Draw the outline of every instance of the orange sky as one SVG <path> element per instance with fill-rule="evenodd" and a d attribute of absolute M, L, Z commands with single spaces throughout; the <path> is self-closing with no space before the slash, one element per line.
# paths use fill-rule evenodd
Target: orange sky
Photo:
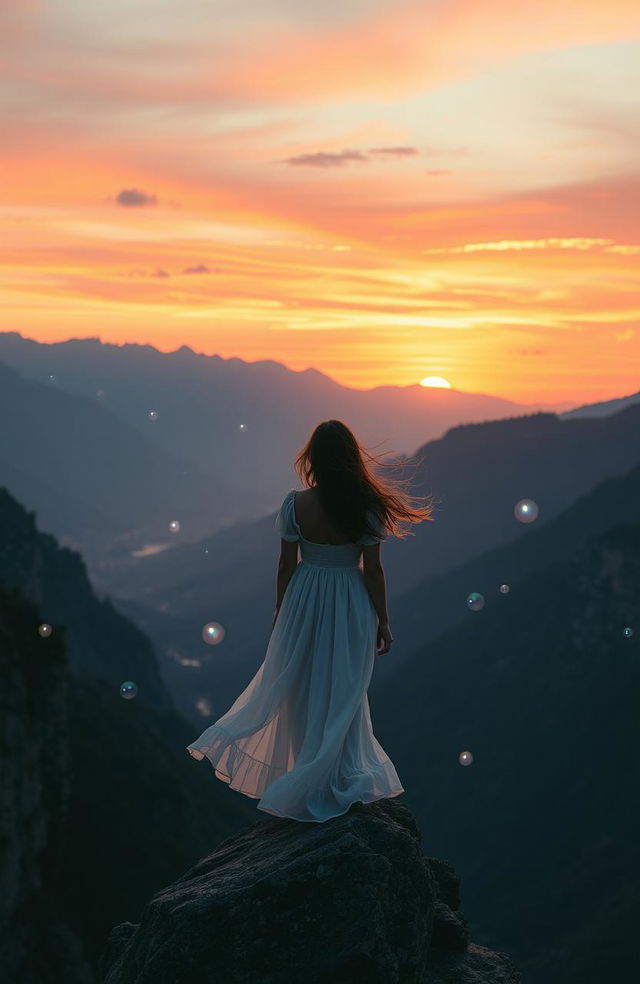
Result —
<path fill-rule="evenodd" d="M 524 402 L 578 403 L 624 395 L 640 390 L 640 331 L 638 327 L 640 7 L 635 0 L 537 0 L 536 5 L 503 0 L 326 0 L 301 4 L 293 0 L 216 1 L 114 0 L 104 5 L 24 0 L 0 13 L 4 47 L 3 176 L 0 185 L 0 292 L 6 329 L 43 341 L 100 336 L 104 341 L 149 343 L 166 352 L 186 343 L 197 351 L 252 361 L 271 357 L 299 370 L 313 365 L 347 386 L 409 385 L 428 375 L 444 376 L 458 389 L 489 393 Z"/>

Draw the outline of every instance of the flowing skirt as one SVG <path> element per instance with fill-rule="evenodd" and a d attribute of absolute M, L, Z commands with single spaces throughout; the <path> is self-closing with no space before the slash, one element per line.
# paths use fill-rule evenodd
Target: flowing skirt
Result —
<path fill-rule="evenodd" d="M 241 793 L 259 800 L 257 808 L 272 815 L 304 821 L 322 822 L 346 812 L 356 802 L 368 803 L 378 799 L 397 796 L 404 791 L 392 762 L 373 734 L 367 691 L 373 670 L 378 620 L 360 567 L 342 568 L 300 562 L 288 583 L 262 665 L 229 710 L 186 748 L 195 759 L 209 758 L 217 777 Z"/>

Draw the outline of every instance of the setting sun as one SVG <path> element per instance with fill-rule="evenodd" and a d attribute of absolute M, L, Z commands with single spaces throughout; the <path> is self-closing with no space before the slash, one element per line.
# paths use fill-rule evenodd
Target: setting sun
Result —
<path fill-rule="evenodd" d="M 451 388 L 450 382 L 442 377 L 434 376 L 429 376 L 424 378 L 420 381 L 420 385 L 424 387 L 447 388 Z"/>

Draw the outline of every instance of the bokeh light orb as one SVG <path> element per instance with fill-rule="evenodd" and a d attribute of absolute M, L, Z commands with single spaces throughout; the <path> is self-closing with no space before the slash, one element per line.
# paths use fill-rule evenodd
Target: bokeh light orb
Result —
<path fill-rule="evenodd" d="M 121 696 L 125 699 L 129 700 L 135 698 L 138 692 L 138 688 L 136 683 L 130 680 L 123 682 L 120 686 L 119 691 Z"/>
<path fill-rule="evenodd" d="M 501 594 L 508 594 L 510 591 L 510 587 L 508 584 L 504 583 L 505 584 L 501 584 L 499 589 Z"/>
<path fill-rule="evenodd" d="M 624 628 L 623 633 L 626 639 L 632 637 L 633 633 L 633 629 L 628 626 Z"/>
<path fill-rule="evenodd" d="M 170 532 L 175 533 L 179 532 L 181 527 L 180 521 L 176 520 L 171 520 L 168 525 Z"/>
<path fill-rule="evenodd" d="M 38 632 L 41 637 L 45 638 L 50 636 L 52 632 L 52 626 L 47 623 L 41 623 L 38 628 Z"/>
<path fill-rule="evenodd" d="M 222 625 L 216 622 L 209 622 L 202 628 L 202 639 L 209 645 L 216 645 L 221 642 L 225 635 L 225 631 Z"/>
<path fill-rule="evenodd" d="M 241 432 L 245 432 L 247 431 L 247 427 L 246 423 L 240 423 L 239 425 L 239 429 Z"/>
<path fill-rule="evenodd" d="M 536 502 L 530 499 L 520 499 L 514 507 L 514 514 L 517 520 L 523 523 L 527 524 L 536 520 L 539 514 L 539 508 Z"/>
<path fill-rule="evenodd" d="M 484 607 L 485 601 L 484 596 L 477 592 L 472 592 L 467 596 L 466 603 L 468 608 L 473 611 L 479 611 Z"/>
<path fill-rule="evenodd" d="M 461 765 L 466 766 L 472 764 L 473 760 L 473 755 L 469 750 L 465 750 L 459 754 L 458 759 Z"/>
<path fill-rule="evenodd" d="M 148 412 L 148 419 L 154 421 L 158 419 L 158 412 L 154 410 L 152 410 Z"/>

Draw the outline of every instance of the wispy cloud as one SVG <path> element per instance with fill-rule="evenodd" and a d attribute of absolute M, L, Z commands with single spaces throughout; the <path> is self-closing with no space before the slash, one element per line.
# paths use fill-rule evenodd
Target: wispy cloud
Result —
<path fill-rule="evenodd" d="M 286 158 L 281 162 L 286 164 L 316 167 L 340 167 L 353 162 L 365 162 L 373 160 L 369 155 L 377 155 L 394 159 L 417 156 L 420 151 L 414 147 L 382 147 L 380 148 L 372 148 L 366 152 L 352 149 L 347 149 L 336 152 L 319 152 L 307 153 Z"/>
<path fill-rule="evenodd" d="M 537 240 L 506 240 L 494 242 L 473 243 L 456 246 L 427 249 L 421 252 L 430 254 L 447 253 L 453 254 L 458 253 L 495 252 L 531 250 L 543 250 L 547 251 L 557 249 L 586 250 L 614 245 L 614 240 L 601 238 L 559 238 L 551 237 Z"/>
<path fill-rule="evenodd" d="M 155 195 L 151 195 L 137 189 L 123 189 L 117 195 L 115 199 L 117 204 L 129 207 L 138 207 L 156 204 L 157 200 Z"/>
<path fill-rule="evenodd" d="M 291 165 L 298 166 L 327 167 L 341 167 L 352 162 L 360 162 L 367 161 L 367 157 L 363 152 L 352 150 L 343 150 L 338 152 L 319 152 L 299 155 L 287 158 L 283 162 Z"/>
<path fill-rule="evenodd" d="M 372 154 L 384 155 L 392 157 L 404 157 L 417 155 L 419 152 L 416 147 L 406 146 L 400 146 L 396 147 L 389 147 L 371 148 L 369 152 Z"/>

